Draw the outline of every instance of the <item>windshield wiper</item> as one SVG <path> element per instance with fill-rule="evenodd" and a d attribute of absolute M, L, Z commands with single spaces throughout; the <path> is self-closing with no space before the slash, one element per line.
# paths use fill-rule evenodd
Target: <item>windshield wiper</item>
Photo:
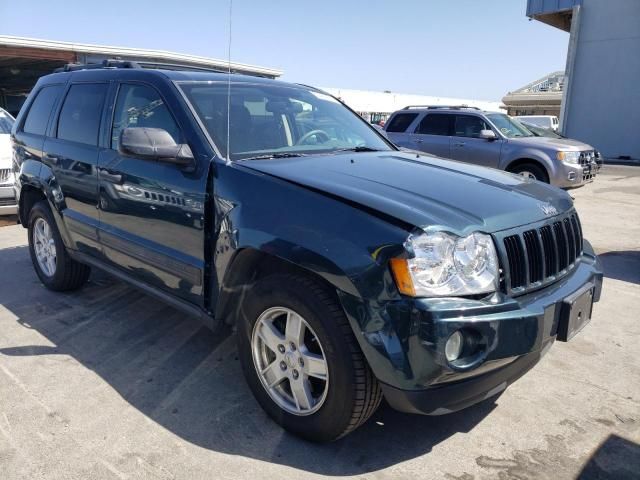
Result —
<path fill-rule="evenodd" d="M 283 152 L 281 153 L 277 153 L 261 155 L 239 159 L 242 160 L 266 160 L 271 159 L 290 158 L 301 157 L 306 156 L 306 154 L 298 153 L 289 153 Z"/>
<path fill-rule="evenodd" d="M 329 153 L 346 152 L 376 152 L 381 150 L 373 148 L 372 147 L 364 146 L 357 146 L 355 147 L 354 147 L 338 149 L 332 151 Z"/>

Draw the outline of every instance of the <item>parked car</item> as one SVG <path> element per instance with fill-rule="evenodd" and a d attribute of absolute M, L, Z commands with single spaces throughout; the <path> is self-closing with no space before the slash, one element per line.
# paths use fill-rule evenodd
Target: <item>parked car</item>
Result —
<path fill-rule="evenodd" d="M 530 131 L 535 135 L 540 137 L 544 137 L 560 139 L 567 139 L 567 137 L 551 129 L 545 128 L 530 124 L 526 122 L 520 122 Z M 591 172 L 594 178 L 597 172 L 599 172 L 603 164 L 602 156 L 598 150 L 593 149 L 594 155 Z M 584 144 L 586 149 L 591 149 L 594 148 L 587 144 Z M 593 168 L 594 164 L 596 168 L 594 172 Z"/>
<path fill-rule="evenodd" d="M 549 129 L 555 131 L 557 131 L 559 127 L 559 121 L 557 116 L 547 115 L 525 115 L 521 116 L 515 116 L 519 121 L 529 123 L 540 127 Z"/>
<path fill-rule="evenodd" d="M 10 133 L 15 120 L 9 113 L 0 108 L 0 215 L 6 215 L 15 214 L 17 209 L 15 194 L 13 188 L 14 178 L 11 159 L 12 153 L 10 141 Z"/>
<path fill-rule="evenodd" d="M 593 148 L 575 140 L 537 137 L 517 120 L 502 113 L 482 111 L 474 107 L 440 106 L 410 106 L 391 115 L 385 127 L 389 139 L 396 145 L 455 160 L 504 170 L 564 188 L 581 186 L 593 179 L 592 160 L 595 154 Z"/>
<path fill-rule="evenodd" d="M 592 304 L 600 298 L 603 271 L 591 245 L 585 240 L 570 195 L 554 187 L 494 170 L 400 151 L 355 113 L 321 90 L 266 79 L 222 74 L 141 69 L 128 62 L 111 62 L 104 69 L 77 65 L 39 79 L 12 130 L 20 221 L 28 230 L 29 249 L 36 274 L 46 287 L 57 292 L 78 289 L 87 281 L 91 268 L 102 269 L 216 328 L 225 323 L 235 325 L 239 356 L 245 377 L 257 401 L 274 420 L 293 433 L 315 441 L 336 440 L 364 423 L 384 397 L 392 407 L 405 412 L 439 415 L 462 409 L 499 393 L 536 364 L 556 340 L 567 341 L 590 321 Z"/>

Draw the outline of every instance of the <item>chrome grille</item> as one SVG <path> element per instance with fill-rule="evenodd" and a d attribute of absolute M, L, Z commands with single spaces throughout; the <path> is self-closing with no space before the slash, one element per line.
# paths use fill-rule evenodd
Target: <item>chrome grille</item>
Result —
<path fill-rule="evenodd" d="M 10 180 L 9 179 L 11 173 L 11 169 L 0 169 L 0 183 L 6 183 Z"/>
<path fill-rule="evenodd" d="M 567 215 L 533 227 L 529 227 L 516 232 L 508 232 L 501 238 L 501 246 L 500 250 L 503 273 L 503 285 L 508 293 L 519 294 L 541 287 L 560 278 L 573 268 L 576 262 L 582 254 L 583 248 L 582 231 L 577 213 Z"/>

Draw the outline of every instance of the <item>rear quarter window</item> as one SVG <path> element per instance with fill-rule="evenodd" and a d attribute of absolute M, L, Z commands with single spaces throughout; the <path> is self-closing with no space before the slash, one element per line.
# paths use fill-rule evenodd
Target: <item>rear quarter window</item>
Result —
<path fill-rule="evenodd" d="M 53 107 L 63 88 L 61 85 L 43 87 L 37 94 L 29 109 L 22 128 L 23 132 L 38 135 L 44 135 Z"/>
<path fill-rule="evenodd" d="M 394 116 L 387 124 L 385 130 L 392 133 L 400 133 L 405 132 L 410 125 L 415 119 L 419 115 L 416 113 L 401 113 Z"/>

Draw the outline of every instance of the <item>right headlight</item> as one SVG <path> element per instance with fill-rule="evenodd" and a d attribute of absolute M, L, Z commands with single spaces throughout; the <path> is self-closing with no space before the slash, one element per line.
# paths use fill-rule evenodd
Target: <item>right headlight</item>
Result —
<path fill-rule="evenodd" d="M 464 237 L 458 237 L 445 232 L 411 234 L 405 244 L 409 257 L 405 259 L 396 258 L 391 260 L 391 265 L 398 288 L 404 295 L 432 297 L 457 296 L 490 293 L 497 289 L 499 278 L 498 259 L 491 236 L 477 232 Z"/>

